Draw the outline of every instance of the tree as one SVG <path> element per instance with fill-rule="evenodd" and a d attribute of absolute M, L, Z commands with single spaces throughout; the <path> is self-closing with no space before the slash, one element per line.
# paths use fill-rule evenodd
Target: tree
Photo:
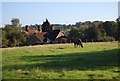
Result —
<path fill-rule="evenodd" d="M 13 26 L 14 27 L 18 27 L 20 24 L 19 25 L 20 21 L 18 18 L 13 18 L 11 21 L 11 22 Z"/>
<path fill-rule="evenodd" d="M 103 22 L 99 21 L 96 21 L 92 23 L 89 21 L 84 22 L 87 24 L 81 25 L 81 27 L 79 29 L 79 34 L 80 32 L 79 37 L 80 38 L 84 41 L 86 41 L 86 38 L 89 42 L 90 41 L 93 39 L 96 41 L 99 39 L 103 39 L 104 35 L 106 35 L 106 34 L 103 28 L 102 27 Z"/>
<path fill-rule="evenodd" d="M 8 44 L 8 39 L 6 37 L 6 30 L 5 32 L 2 28 L 2 47 L 9 47 L 7 46 Z"/>
<path fill-rule="evenodd" d="M 26 39 L 23 34 L 20 33 L 22 32 L 13 32 L 8 36 L 9 40 L 9 45 L 12 47 L 17 45 L 20 44 L 24 43 L 26 40 Z"/>
<path fill-rule="evenodd" d="M 97 40 L 98 39 L 101 37 L 101 33 L 99 29 L 96 27 L 90 27 L 85 31 L 87 35 L 86 34 L 86 38 L 90 41 L 91 41 L 91 39 Z"/>
<path fill-rule="evenodd" d="M 11 25 L 6 25 L 3 29 L 2 34 L 3 36 L 2 43 L 3 41 L 2 46 L 6 46 L 13 47 L 17 45 L 17 44 L 21 44 L 25 42 L 26 40 L 25 36 L 20 32 L 21 30 L 19 27 L 15 28 Z"/>
<path fill-rule="evenodd" d="M 72 39 L 77 37 L 78 39 L 79 35 L 79 29 L 77 27 L 73 27 L 70 31 L 68 36 L 70 40 L 74 40 Z"/>
<path fill-rule="evenodd" d="M 115 38 L 117 41 L 118 39 L 118 26 L 116 22 L 112 21 L 107 21 L 103 23 L 103 28 L 105 29 L 107 36 L 111 36 Z"/>

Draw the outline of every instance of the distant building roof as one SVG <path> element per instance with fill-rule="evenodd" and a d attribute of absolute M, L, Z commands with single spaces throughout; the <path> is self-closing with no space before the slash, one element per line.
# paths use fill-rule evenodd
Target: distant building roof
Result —
<path fill-rule="evenodd" d="M 45 41 L 44 42 L 45 39 L 49 40 L 54 41 L 57 39 L 59 39 L 59 40 L 63 38 L 63 39 L 67 37 L 64 36 L 66 36 L 64 32 L 59 30 L 52 30 L 48 32 L 43 32 L 39 31 L 41 32 L 34 30 L 29 30 L 28 32 L 26 31 L 21 31 L 23 32 L 27 35 L 32 35 L 27 39 L 26 43 L 29 45 L 31 45 L 39 43 L 44 43 Z"/>
<path fill-rule="evenodd" d="M 56 38 L 56 39 L 63 36 L 66 36 L 64 32 L 62 31 L 60 31 Z"/>
<path fill-rule="evenodd" d="M 48 32 L 39 32 L 35 34 L 39 39 L 43 42 L 43 41 L 45 37 L 43 36 Z"/>
<path fill-rule="evenodd" d="M 31 34 L 31 36 L 27 39 L 26 43 L 29 45 L 40 43 L 41 43 L 45 42 L 43 41 L 45 37 L 43 36 L 48 32 L 36 32 L 38 33 Z"/>
<path fill-rule="evenodd" d="M 27 35 L 31 35 L 35 33 L 38 33 L 40 31 L 36 30 L 31 30 L 27 31 L 23 30 L 21 31 Z"/>
<path fill-rule="evenodd" d="M 54 41 L 56 38 L 60 31 L 61 30 L 52 30 L 48 32 L 44 35 L 44 36 L 52 41 Z"/>

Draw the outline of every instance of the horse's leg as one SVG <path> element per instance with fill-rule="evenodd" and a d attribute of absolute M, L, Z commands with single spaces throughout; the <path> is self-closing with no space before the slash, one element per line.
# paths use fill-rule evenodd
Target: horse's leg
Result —
<path fill-rule="evenodd" d="M 77 46 L 78 47 L 79 47 L 78 43 Z"/>
<path fill-rule="evenodd" d="M 80 49 L 80 45 L 79 43 L 79 47 Z"/>
<path fill-rule="evenodd" d="M 77 43 L 76 45 L 76 49 L 78 47 Z"/>
<path fill-rule="evenodd" d="M 74 44 L 75 49 L 76 48 L 76 44 Z"/>
<path fill-rule="evenodd" d="M 75 47 L 77 48 L 77 43 L 75 43 Z"/>
<path fill-rule="evenodd" d="M 77 49 L 77 45 L 76 43 L 76 47 Z"/>

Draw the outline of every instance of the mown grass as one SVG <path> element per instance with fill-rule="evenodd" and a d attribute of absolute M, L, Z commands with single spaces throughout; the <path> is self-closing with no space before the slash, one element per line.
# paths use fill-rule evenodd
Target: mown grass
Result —
<path fill-rule="evenodd" d="M 118 43 L 116 42 L 107 43 L 103 42 L 104 43 L 84 43 L 84 48 L 75 48 L 74 49 L 73 44 L 58 44 L 44 45 L 32 46 L 28 47 L 8 48 L 2 49 L 3 75 L 3 79 L 120 79 L 120 78 L 118 75 L 119 71 L 120 72 L 118 68 L 118 52 L 119 48 L 118 47 Z"/>

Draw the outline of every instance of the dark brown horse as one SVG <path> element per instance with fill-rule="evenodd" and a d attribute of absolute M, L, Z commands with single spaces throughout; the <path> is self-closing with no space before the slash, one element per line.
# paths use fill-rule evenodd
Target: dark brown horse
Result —
<path fill-rule="evenodd" d="M 76 49 L 79 45 L 79 48 L 81 46 L 83 48 L 82 40 L 78 38 L 74 38 L 74 46 Z"/>

